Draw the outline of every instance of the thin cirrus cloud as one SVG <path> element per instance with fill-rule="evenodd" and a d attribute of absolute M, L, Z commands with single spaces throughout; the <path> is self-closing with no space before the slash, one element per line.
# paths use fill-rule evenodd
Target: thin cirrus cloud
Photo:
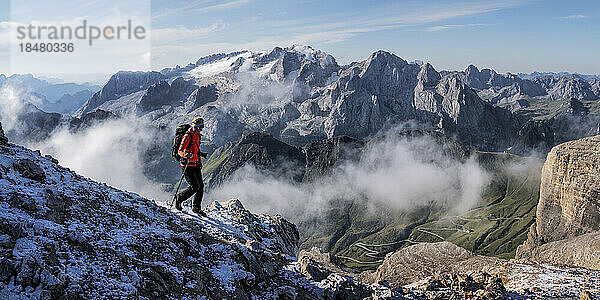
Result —
<path fill-rule="evenodd" d="M 195 39 L 200 39 L 202 38 L 223 30 L 227 28 L 228 23 L 222 23 L 214 23 L 206 27 L 200 27 L 190 28 L 180 25 L 173 27 L 152 29 L 152 40 L 154 45 L 165 45 L 170 43 L 182 41 L 189 42 Z"/>
<path fill-rule="evenodd" d="M 560 18 L 562 19 L 584 19 L 589 18 L 589 16 L 580 14 L 576 14 L 578 15 L 574 15 L 564 16 Z"/>
<path fill-rule="evenodd" d="M 480 27 L 490 26 L 490 24 L 448 24 L 446 25 L 441 25 L 433 26 L 425 28 L 425 31 L 432 31 L 430 32 L 441 31 L 451 29 L 469 28 Z"/>
<path fill-rule="evenodd" d="M 252 24 L 231 24 L 230 28 L 243 27 L 250 29 L 257 27 L 265 29 L 278 28 L 277 33 L 269 30 L 269 34 L 265 36 L 254 35 L 259 45 L 262 40 L 280 41 L 282 36 L 294 40 L 305 38 L 304 43 L 332 43 L 341 42 L 360 34 L 398 28 L 421 26 L 453 18 L 483 14 L 526 4 L 530 1 L 494 1 L 485 3 L 473 2 L 454 3 L 450 6 L 446 5 L 433 6 L 429 5 L 419 5 L 399 13 L 388 7 L 368 12 L 363 11 L 359 14 L 337 14 L 305 18 L 289 19 L 284 21 L 267 19 L 257 21 Z M 435 31 L 453 28 L 466 27 L 486 26 L 488 24 L 467 24 L 465 25 L 445 25 L 430 27 L 429 31 Z M 226 5 L 239 5 L 251 0 L 238 0 L 215 5 L 222 9 Z M 348 21 L 323 22 L 323 20 L 352 20 Z M 179 26 L 179 30 L 184 30 L 185 26 Z M 203 37 L 208 36 L 201 31 L 200 33 Z M 193 10 L 187 8 L 187 13 Z M 207 9 L 206 6 L 198 9 Z"/>
<path fill-rule="evenodd" d="M 151 17 L 155 20 L 167 17 L 187 15 L 191 15 L 196 14 L 232 8 L 246 4 L 251 2 L 255 0 L 234 0 L 216 4 L 201 6 L 207 2 L 205 1 L 195 1 L 189 5 L 184 6 L 174 9 L 168 9 Z"/>

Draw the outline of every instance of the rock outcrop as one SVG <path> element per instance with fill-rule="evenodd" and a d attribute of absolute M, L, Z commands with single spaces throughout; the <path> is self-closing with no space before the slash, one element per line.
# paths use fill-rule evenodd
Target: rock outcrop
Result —
<path fill-rule="evenodd" d="M 470 273 L 476 271 L 486 271 L 490 273 L 497 273 L 506 267 L 501 259 L 490 257 L 474 255 L 468 251 L 449 242 L 440 242 L 436 243 L 423 243 L 407 247 L 399 250 L 392 254 L 387 255 L 384 261 L 373 274 L 362 274 L 366 277 L 371 276 L 371 281 L 376 282 L 385 280 L 393 287 L 398 287 L 421 280 L 421 279 L 445 273 Z"/>
<path fill-rule="evenodd" d="M 542 176 L 539 201 L 536 213 L 536 223 L 532 226 L 528 235 L 528 239 L 517 251 L 517 257 L 556 264 L 572 265 L 598 269 L 600 265 L 600 241 L 598 237 L 600 226 L 600 136 L 591 137 L 565 143 L 553 148 L 548 155 L 542 171 Z"/>
<path fill-rule="evenodd" d="M 512 143 L 512 139 L 518 129 L 518 120 L 514 119 L 510 112 L 491 105 L 484 101 L 455 74 L 451 74 L 443 76 L 428 63 L 421 66 L 410 64 L 398 56 L 385 51 L 377 51 L 364 61 L 352 65 L 340 72 L 339 78 L 326 90 L 317 90 L 302 106 L 300 111 L 307 115 L 323 113 L 327 116 L 323 124 L 327 137 L 342 135 L 364 140 L 385 129 L 410 120 L 419 122 L 419 128 L 438 129 L 450 135 L 456 136 L 459 141 L 466 143 L 477 149 L 492 150 L 504 149 Z M 304 108 L 320 108 L 311 111 Z M 314 120 L 320 120 L 317 115 Z"/>
<path fill-rule="evenodd" d="M 458 76 L 470 87 L 476 90 L 482 98 L 496 104 L 509 102 L 517 96 L 528 96 L 533 97 L 546 95 L 547 92 L 539 83 L 522 79 L 516 75 L 510 74 L 500 74 L 490 69 L 485 69 L 479 70 L 475 65 L 470 65 L 462 72 L 457 72 Z"/>
<path fill-rule="evenodd" d="M 141 112 L 149 112 L 157 109 L 164 105 L 173 104 L 182 101 L 192 94 L 197 88 L 193 83 L 194 82 L 187 81 L 181 77 L 179 77 L 169 84 L 165 81 L 160 81 L 149 87 L 136 105 L 136 109 Z"/>
<path fill-rule="evenodd" d="M 573 98 L 583 100 L 592 100 L 600 98 L 600 95 L 595 94 L 592 85 L 584 79 L 578 76 L 562 76 L 558 77 L 550 76 L 540 77 L 534 79 L 533 81 L 539 84 L 548 91 L 548 95 L 553 99 L 569 99 Z"/>
<path fill-rule="evenodd" d="M 240 140 L 236 142 L 231 142 L 222 147 L 218 148 L 209 158 L 206 162 L 204 168 L 205 179 L 209 185 L 213 186 L 221 183 L 238 169 L 250 163 L 255 167 L 268 174 L 275 174 L 282 178 L 285 178 L 297 181 L 301 181 L 306 163 L 306 157 L 300 148 L 288 145 L 276 139 L 269 134 L 258 132 L 245 132 Z"/>
<path fill-rule="evenodd" d="M 363 272 L 355 277 L 367 282 L 378 282 L 392 288 L 401 288 L 406 295 L 413 295 L 420 299 L 508 299 L 524 297 L 532 299 L 559 298 L 563 297 L 572 298 L 577 297 L 583 292 L 593 292 L 596 297 L 600 281 L 597 277 L 600 272 L 577 268 L 562 268 L 519 260 L 507 260 L 477 255 L 448 242 L 439 242 L 435 243 L 422 243 L 406 247 L 386 256 L 382 264 L 373 272 Z"/>
<path fill-rule="evenodd" d="M 515 103 L 523 98 L 534 97 L 546 97 L 550 99 L 569 99 L 573 98 L 581 100 L 591 100 L 600 98 L 597 87 L 597 79 L 593 78 L 587 79 L 580 75 L 567 73 L 553 74 L 540 74 L 523 78 L 517 75 L 509 73 L 505 74 L 500 74 L 490 69 L 480 69 L 470 64 L 464 71 L 458 72 L 446 72 L 456 74 L 470 87 L 476 90 L 481 98 L 494 104 L 506 104 Z"/>
<path fill-rule="evenodd" d="M 2 125 L 0 122 L 0 144 L 6 144 L 8 143 L 8 139 L 5 135 L 4 131 L 2 127 Z"/>

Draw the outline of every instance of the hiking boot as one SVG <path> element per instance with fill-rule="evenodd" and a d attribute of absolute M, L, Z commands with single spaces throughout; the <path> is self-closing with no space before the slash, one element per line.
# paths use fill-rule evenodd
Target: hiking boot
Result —
<path fill-rule="evenodd" d="M 199 216 L 206 217 L 206 214 L 199 208 L 194 207 L 193 209 L 192 207 L 192 212 L 199 215 Z"/>
<path fill-rule="evenodd" d="M 175 208 L 176 210 L 181 211 L 183 209 L 181 204 L 181 200 L 180 202 L 177 196 L 174 196 L 173 202 L 174 200 Z"/>

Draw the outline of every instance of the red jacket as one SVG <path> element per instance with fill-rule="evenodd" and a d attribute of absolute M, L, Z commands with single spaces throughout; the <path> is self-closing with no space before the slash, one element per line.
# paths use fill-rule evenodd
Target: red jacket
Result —
<path fill-rule="evenodd" d="M 187 133 L 183 136 L 178 152 L 178 154 L 185 159 L 188 153 L 192 153 L 192 157 L 188 159 L 182 161 L 182 167 L 187 160 L 188 166 L 195 166 L 200 165 L 201 161 L 200 152 L 200 148 L 201 134 L 196 134 L 193 130 L 193 128 L 190 128 Z"/>

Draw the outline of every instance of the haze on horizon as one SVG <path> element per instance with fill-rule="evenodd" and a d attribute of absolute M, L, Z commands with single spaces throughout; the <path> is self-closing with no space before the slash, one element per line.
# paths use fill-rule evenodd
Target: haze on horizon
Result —
<path fill-rule="evenodd" d="M 281 1 L 275 2 L 260 0 L 183 0 L 169 2 L 151 1 L 152 70 L 178 65 L 183 66 L 208 54 L 241 50 L 269 50 L 276 46 L 286 47 L 295 44 L 307 44 L 331 54 L 342 64 L 365 59 L 373 52 L 382 49 L 393 53 L 409 61 L 420 60 L 432 63 L 437 70 L 462 70 L 470 64 L 504 73 L 557 72 L 566 72 L 586 74 L 600 74 L 600 61 L 596 53 L 600 45 L 600 3 L 592 0 L 571 1 L 513 0 L 474 1 L 468 0 L 453 1 L 439 0 L 425 2 L 412 0 L 396 1 L 387 0 L 369 4 L 363 1 Z M 34 20 L 82 18 L 94 13 L 89 8 L 68 0 L 57 5 L 49 1 L 40 2 L 38 9 L 25 12 Z M 10 0 L 1 0 L 3 9 L 0 13 L 0 73 L 10 74 Z M 68 76 L 55 76 L 70 81 L 90 80 L 91 76 Z M 112 74 L 95 74 L 96 82 L 105 80 Z M 113 1 L 98 0 L 108 6 Z"/>

